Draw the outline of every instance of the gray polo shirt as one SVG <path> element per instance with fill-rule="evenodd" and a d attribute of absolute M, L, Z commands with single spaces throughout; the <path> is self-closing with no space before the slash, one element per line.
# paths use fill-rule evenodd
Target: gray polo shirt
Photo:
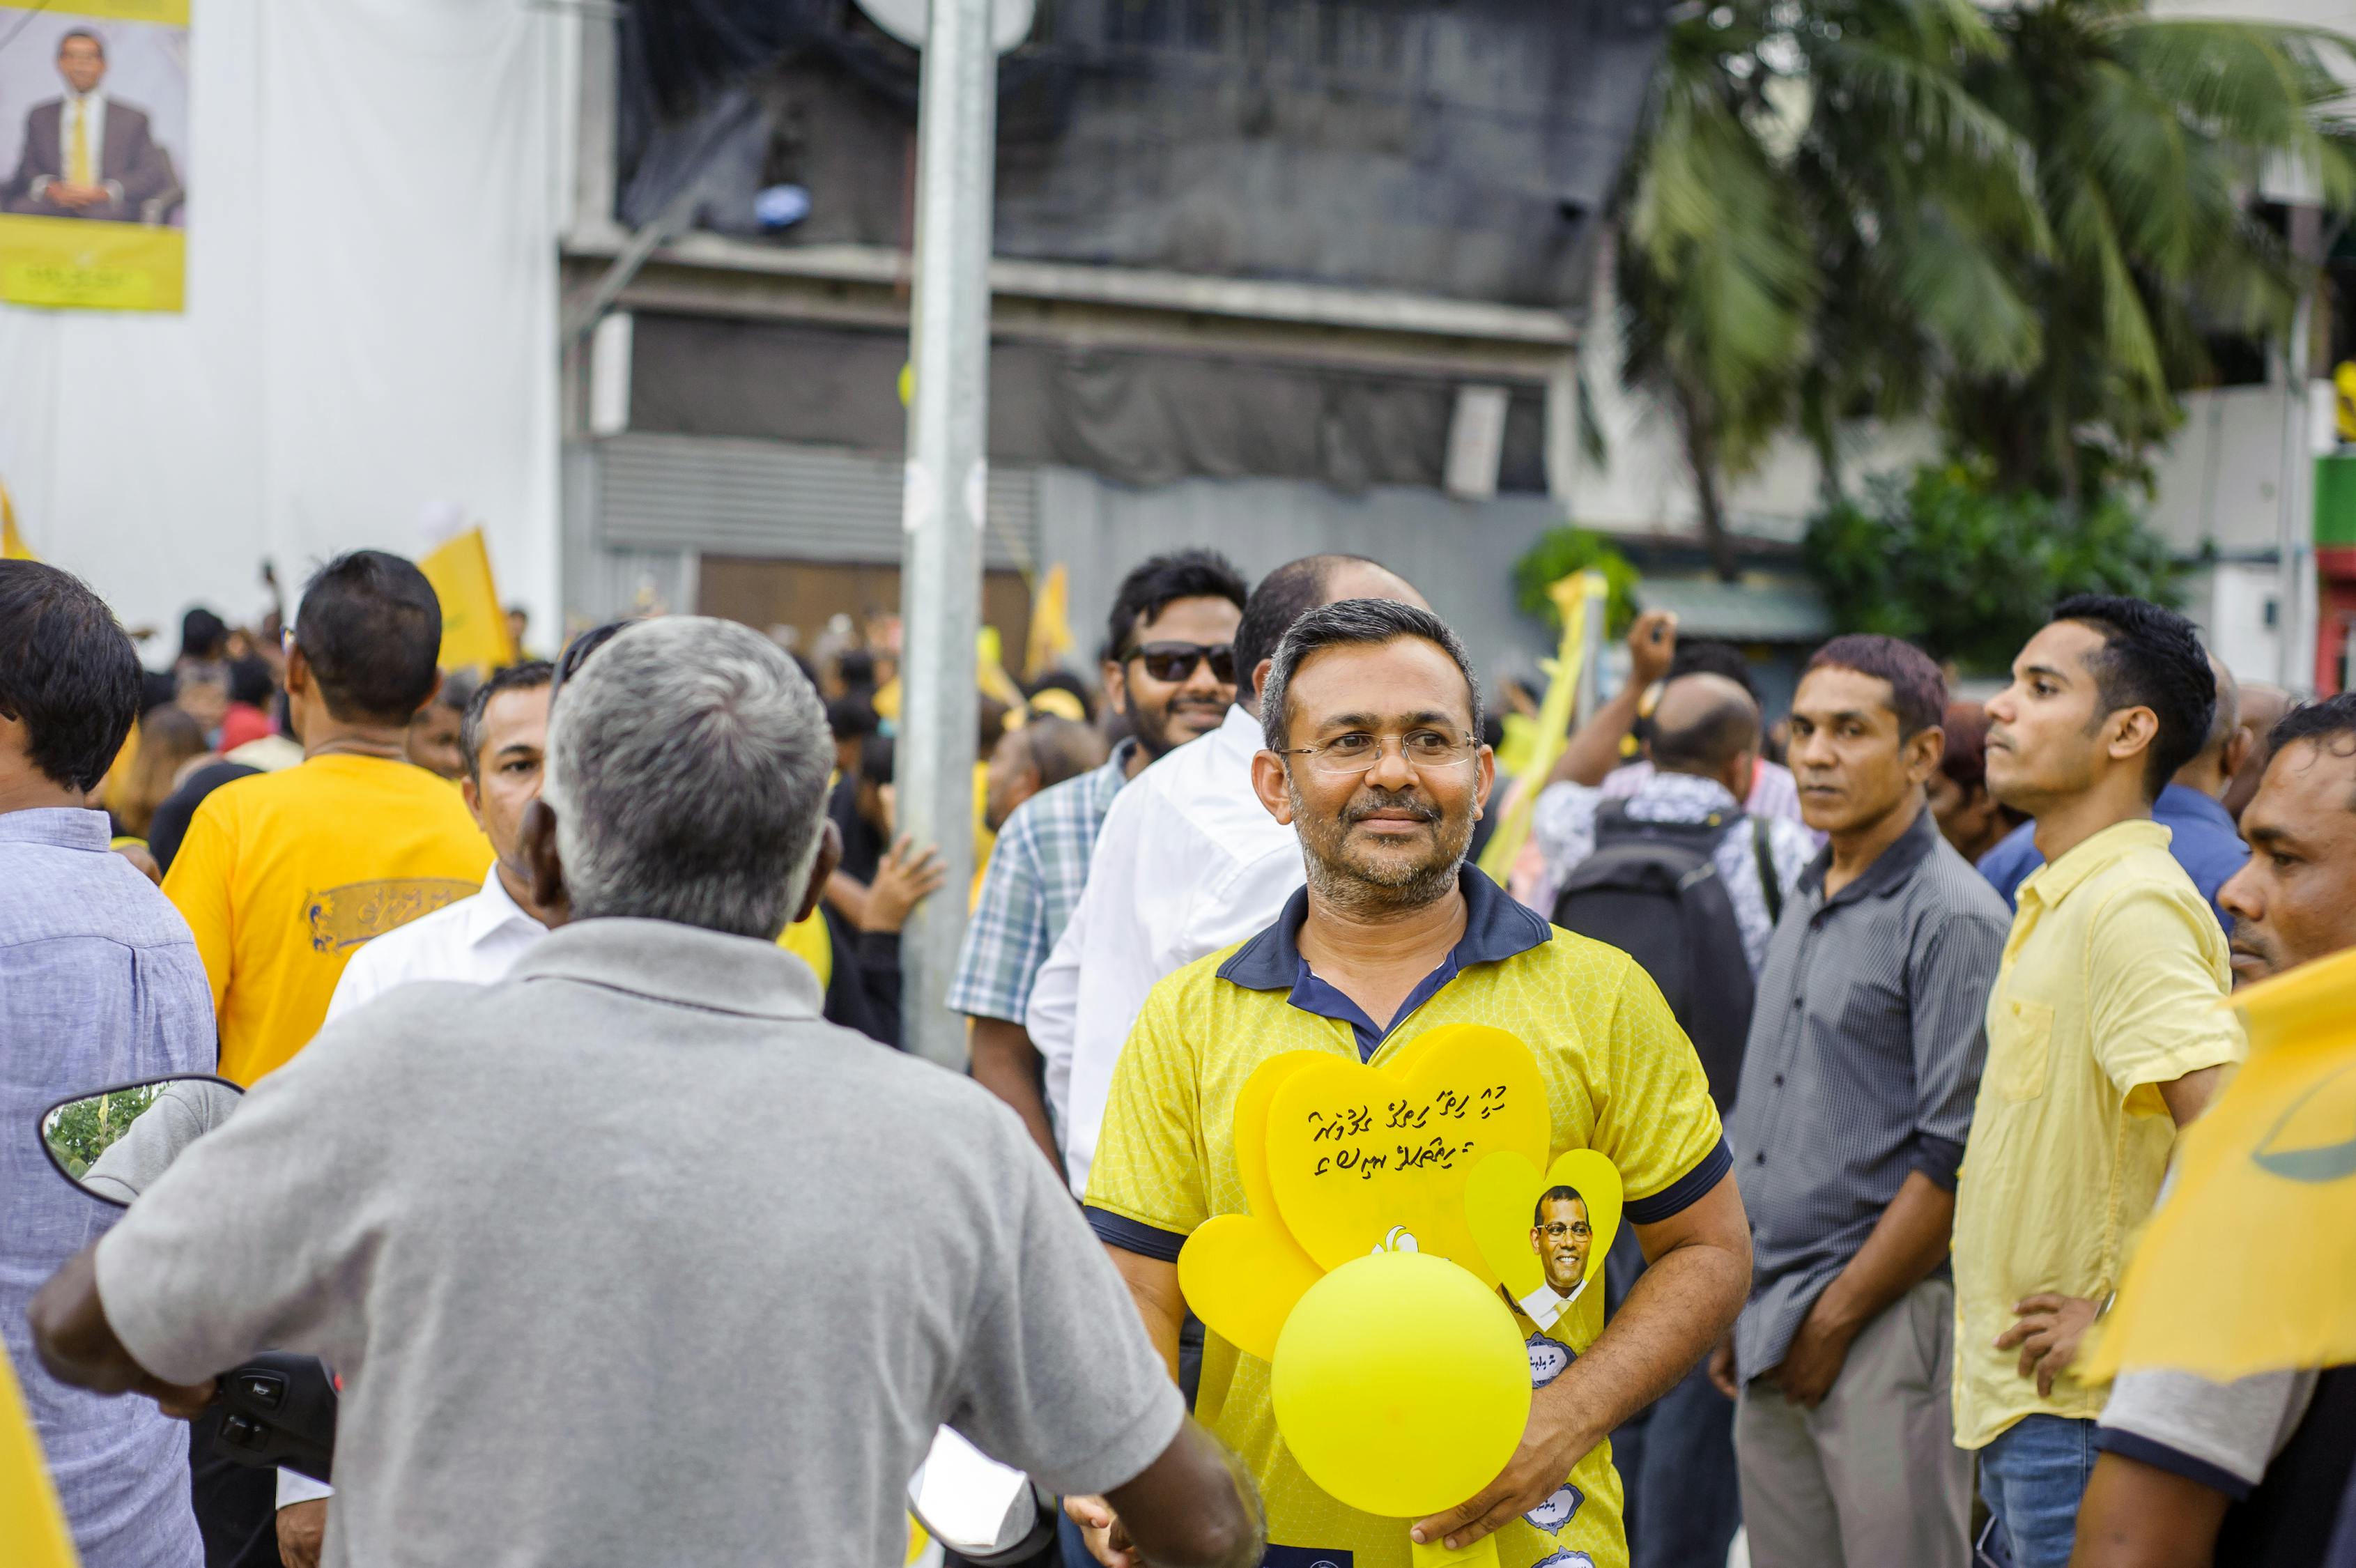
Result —
<path fill-rule="evenodd" d="M 98 1250 L 98 1281 L 108 1316 L 136 1359 L 166 1380 L 198 1380 L 267 1347 L 320 1354 L 346 1381 L 325 1563 L 549 1564 L 878 1564 L 903 1556 L 905 1486 L 943 1422 L 1055 1490 L 1095 1493 L 1136 1477 L 1174 1436 L 1183 1404 L 1102 1250 L 1012 1112 L 970 1081 L 822 1022 L 815 976 L 775 945 L 664 922 L 598 918 L 557 929 L 497 986 L 423 982 L 391 992 L 329 1026 L 148 1189 Z"/>
<path fill-rule="evenodd" d="M 1901 838 L 1830 901 L 1822 893 L 1829 850 L 1804 877 L 1769 943 L 1728 1137 L 1752 1234 L 1754 1270 L 1751 1297 L 1735 1328 L 1737 1373 L 1745 1381 L 1780 1364 L 1813 1302 L 1858 1252 L 1910 1172 L 1919 1169 L 1944 1188 L 1954 1190 L 1986 1052 L 1984 1016 L 2011 918 L 2001 897 L 1942 837 L 1927 807 Z"/>

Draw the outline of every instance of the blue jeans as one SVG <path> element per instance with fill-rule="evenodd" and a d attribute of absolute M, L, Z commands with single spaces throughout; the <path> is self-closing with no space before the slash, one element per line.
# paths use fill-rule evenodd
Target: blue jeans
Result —
<path fill-rule="evenodd" d="M 1740 1520 L 1740 1500 L 1733 1439 L 1735 1407 L 1708 1380 L 1706 1360 L 1655 1403 L 1645 1428 L 1641 1462 L 1630 1490 L 1631 1545 L 1633 1568 L 1722 1568 Z"/>
<path fill-rule="evenodd" d="M 2037 1413 L 2026 1416 L 1980 1451 L 1980 1492 L 2008 1539 L 2015 1568 L 2066 1568 L 2071 1557 L 2079 1507 L 2095 1462 L 2095 1422 Z"/>

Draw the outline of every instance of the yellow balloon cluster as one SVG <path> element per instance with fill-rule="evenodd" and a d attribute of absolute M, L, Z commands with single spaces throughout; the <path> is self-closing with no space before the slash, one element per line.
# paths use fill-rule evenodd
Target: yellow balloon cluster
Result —
<path fill-rule="evenodd" d="M 1526 1350 L 1467 1213 L 1467 1181 L 1485 1159 L 1509 1154 L 1533 1173 L 1545 1165 L 1551 1128 L 1544 1083 L 1528 1047 L 1509 1034 L 1478 1026 L 1451 1026 L 1421 1036 L 1377 1069 L 1322 1052 L 1291 1052 L 1261 1064 L 1236 1104 L 1234 1146 L 1249 1213 L 1215 1217 L 1195 1231 L 1179 1256 L 1180 1283 L 1191 1306 L 1223 1338 L 1271 1363 L 1271 1394 L 1280 1432 L 1309 1478 L 1347 1506 L 1383 1516 L 1419 1518 L 1467 1501 L 1503 1470 L 1526 1426 L 1531 1394 Z"/>

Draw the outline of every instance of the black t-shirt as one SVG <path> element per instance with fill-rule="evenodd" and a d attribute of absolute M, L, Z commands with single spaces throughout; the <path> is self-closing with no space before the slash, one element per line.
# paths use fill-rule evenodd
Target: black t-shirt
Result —
<path fill-rule="evenodd" d="M 245 765 L 220 759 L 193 772 L 156 810 L 150 823 L 147 844 L 160 869 L 167 872 L 190 824 L 194 812 L 206 796 L 224 784 L 262 771 Z"/>
<path fill-rule="evenodd" d="M 848 775 L 839 779 L 830 798 L 828 811 L 841 835 L 843 848 L 839 869 L 862 884 L 872 883 L 886 844 L 882 834 L 861 816 L 858 810 L 858 779 Z"/>

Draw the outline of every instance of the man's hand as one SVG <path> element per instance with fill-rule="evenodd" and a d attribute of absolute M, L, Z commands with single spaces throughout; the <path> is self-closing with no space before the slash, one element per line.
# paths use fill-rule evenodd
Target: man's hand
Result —
<path fill-rule="evenodd" d="M 163 873 L 151 852 L 144 843 L 132 842 L 117 845 L 114 852 L 128 861 L 155 885 L 160 887 Z"/>
<path fill-rule="evenodd" d="M 329 1498 L 320 1498 L 294 1503 L 276 1510 L 275 1522 L 279 1555 L 285 1568 L 316 1568 L 323 1541 Z"/>
<path fill-rule="evenodd" d="M 56 205 L 78 210 L 91 206 L 103 204 L 109 200 L 109 195 L 104 187 L 97 185 L 81 185 L 65 180 L 53 180 L 45 188 L 44 196 Z"/>
<path fill-rule="evenodd" d="M 1734 1348 L 1730 1335 L 1720 1340 L 1712 1351 L 1708 1363 L 1708 1374 L 1713 1385 L 1729 1400 L 1738 1400 L 1740 1395 L 1740 1387 L 1736 1375 L 1736 1361 Z"/>
<path fill-rule="evenodd" d="M 1994 1348 L 2003 1350 L 2019 1348 L 2019 1374 L 2025 1378 L 2034 1375 L 2040 1397 L 2050 1397 L 2054 1380 L 2073 1363 L 2084 1334 L 2098 1314 L 2095 1301 L 2043 1292 L 2017 1302 L 2015 1310 L 2020 1320 L 1997 1338 Z"/>
<path fill-rule="evenodd" d="M 856 922 L 863 931 L 898 932 L 916 904 L 939 888 L 946 878 L 946 869 L 937 848 L 916 852 L 909 836 L 901 835 L 880 860 Z"/>
<path fill-rule="evenodd" d="M 1103 1497 L 1066 1497 L 1064 1501 L 1065 1513 L 1080 1529 L 1084 1542 L 1094 1558 L 1108 1568 L 1145 1568 L 1119 1517 Z"/>
<path fill-rule="evenodd" d="M 1549 1398 L 1566 1391 L 1567 1382 L 1558 1382 L 1534 1395 L 1528 1423 L 1519 1447 L 1496 1479 L 1467 1503 L 1418 1521 L 1409 1532 L 1417 1542 L 1442 1541 L 1450 1550 L 1458 1550 L 1492 1533 L 1535 1509 L 1563 1486 L 1576 1464 L 1606 1435 L 1587 1431 L 1570 1398 Z"/>
<path fill-rule="evenodd" d="M 1857 1330 L 1837 1320 L 1826 1307 L 1826 1295 L 1820 1294 L 1800 1326 L 1782 1363 L 1763 1375 L 1793 1402 L 1812 1411 L 1826 1398 L 1841 1371 Z"/>
<path fill-rule="evenodd" d="M 1632 658 L 1631 684 L 1640 691 L 1665 678 L 1676 655 L 1677 618 L 1672 611 L 1651 610 L 1639 614 L 1626 639 Z"/>

